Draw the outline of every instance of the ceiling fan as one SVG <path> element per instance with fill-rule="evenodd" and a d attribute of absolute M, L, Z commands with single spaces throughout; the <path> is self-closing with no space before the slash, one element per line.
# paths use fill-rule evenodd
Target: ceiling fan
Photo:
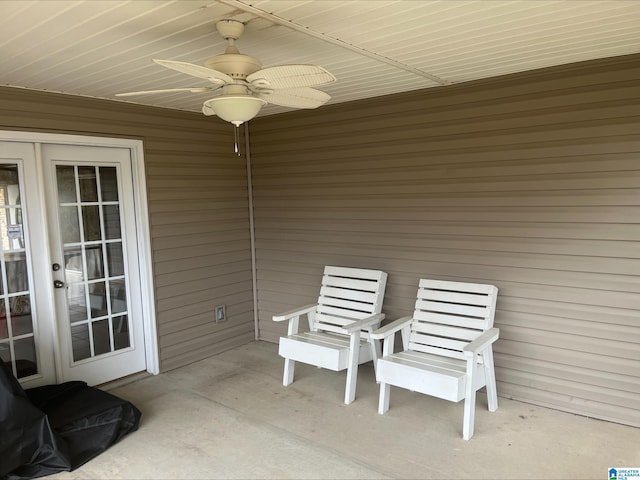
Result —
<path fill-rule="evenodd" d="M 203 66 L 184 62 L 167 60 L 152 60 L 157 64 L 195 77 L 208 80 L 212 85 L 201 87 L 178 88 L 120 93 L 115 96 L 127 96 L 181 92 L 196 93 L 214 91 L 221 91 L 220 95 L 204 102 L 202 112 L 206 115 L 215 115 L 237 126 L 254 117 L 266 103 L 288 107 L 306 109 L 318 108 L 329 100 L 330 96 L 324 92 L 310 87 L 329 84 L 336 81 L 335 77 L 322 67 L 315 65 L 286 65 L 263 68 L 259 60 L 248 55 L 241 54 L 235 45 L 235 41 L 241 36 L 244 30 L 244 25 L 241 21 L 226 19 L 215 23 L 219 34 L 229 43 L 224 53 L 207 59 Z"/>

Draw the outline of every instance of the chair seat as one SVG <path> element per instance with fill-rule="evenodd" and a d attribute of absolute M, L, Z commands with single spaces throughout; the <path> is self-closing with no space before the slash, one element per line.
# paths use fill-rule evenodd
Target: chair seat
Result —
<path fill-rule="evenodd" d="M 412 351 L 403 351 L 386 356 L 378 360 L 377 369 L 377 379 L 388 384 L 401 387 L 418 392 L 457 402 L 463 399 L 465 395 L 466 361 L 447 357 Z"/>
<path fill-rule="evenodd" d="M 349 336 L 320 332 L 304 332 L 280 338 L 279 349 L 279 355 L 285 358 L 310 364 L 336 371 L 347 370 L 349 355 Z M 360 339 L 359 363 L 364 363 L 373 360 L 371 350 L 366 339 Z"/>

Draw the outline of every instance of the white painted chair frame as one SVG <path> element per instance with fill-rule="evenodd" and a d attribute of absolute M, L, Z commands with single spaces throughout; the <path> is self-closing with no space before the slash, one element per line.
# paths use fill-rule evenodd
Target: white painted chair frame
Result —
<path fill-rule="evenodd" d="M 421 279 L 413 316 L 399 319 L 374 332 L 371 337 L 384 340 L 382 357 L 377 361 L 376 378 L 380 385 L 379 413 L 384 414 L 389 408 L 391 385 L 456 402 L 464 399 L 463 439 L 468 440 L 473 436 L 476 392 L 486 385 L 489 411 L 494 412 L 498 407 L 492 345 L 499 337 L 499 330 L 493 326 L 498 289 L 491 285 Z M 399 330 L 402 334 L 403 352 L 393 353 L 395 333 Z"/>
<path fill-rule="evenodd" d="M 289 321 L 287 336 L 280 338 L 279 355 L 285 358 L 283 380 L 284 387 L 290 385 L 294 378 L 295 362 L 297 361 L 336 371 L 347 370 L 344 404 L 349 404 L 355 400 L 358 365 L 373 360 L 374 369 L 380 354 L 380 343 L 369 336 L 379 326 L 384 317 L 381 311 L 386 286 L 387 274 L 383 271 L 327 266 L 325 268 L 318 302 L 273 316 L 274 321 Z M 299 318 L 304 315 L 308 317 L 309 331 L 299 333 Z"/>

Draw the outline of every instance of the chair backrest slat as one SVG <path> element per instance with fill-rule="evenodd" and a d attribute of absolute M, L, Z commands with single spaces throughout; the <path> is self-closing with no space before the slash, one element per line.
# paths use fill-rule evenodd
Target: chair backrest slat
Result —
<path fill-rule="evenodd" d="M 337 326 L 333 324 L 323 323 L 318 324 L 322 327 L 317 329 L 323 332 L 341 333 L 342 334 L 344 333 L 342 328 L 344 327 L 338 326 Z"/>
<path fill-rule="evenodd" d="M 413 326 L 413 330 L 420 333 L 426 333 L 440 336 L 446 338 L 452 338 L 470 341 L 477 337 L 479 333 L 478 329 L 461 328 L 446 325 L 436 324 L 426 324 L 418 322 L 415 322 Z"/>
<path fill-rule="evenodd" d="M 330 297 L 332 298 L 322 297 L 322 303 L 319 302 L 317 311 L 321 313 L 341 315 L 343 316 L 352 317 L 354 320 L 364 318 L 372 314 L 373 307 L 373 303 L 365 302 L 357 302 L 349 299 Z"/>
<path fill-rule="evenodd" d="M 483 294 L 488 295 L 494 293 L 495 286 L 488 284 L 481 284 L 461 282 L 427 279 L 421 279 L 419 283 L 420 288 L 430 289 L 444 291 L 451 291 L 455 292 Z"/>
<path fill-rule="evenodd" d="M 449 291 L 434 288 L 425 283 L 424 290 L 423 297 L 426 301 L 431 299 L 442 302 L 447 302 L 459 304 L 465 304 L 479 306 L 489 306 L 491 299 L 488 292 L 477 292 L 469 293 L 462 291 Z M 450 281 L 448 288 L 452 288 Z M 461 287 L 454 287 L 459 289 Z"/>
<path fill-rule="evenodd" d="M 346 299 L 364 303 L 367 304 L 373 304 L 376 300 L 377 291 L 368 291 L 358 290 L 341 287 L 329 286 L 325 285 L 321 287 L 320 296 L 327 299 L 335 298 L 342 299 Z M 372 285 L 364 285 L 370 289 Z"/>
<path fill-rule="evenodd" d="M 386 280 L 386 273 L 378 270 L 363 269 L 337 266 L 325 266 L 324 273 L 324 279 L 332 277 L 344 277 L 356 279 L 379 281 L 383 278 Z"/>
<path fill-rule="evenodd" d="M 419 286 L 409 341 L 409 349 L 454 358 L 464 358 L 462 348 L 493 325 L 498 289 L 492 285 L 422 279 Z"/>
<path fill-rule="evenodd" d="M 383 271 L 330 266 L 326 266 L 324 272 L 321 290 L 319 295 L 317 312 L 314 319 L 314 330 L 334 331 L 356 321 L 381 312 L 386 284 L 387 274 Z"/>
<path fill-rule="evenodd" d="M 464 354 L 460 351 L 456 350 L 452 350 L 424 345 L 419 343 L 409 342 L 409 350 L 441 356 L 458 359 L 465 359 Z"/>
<path fill-rule="evenodd" d="M 355 321 L 360 319 L 365 318 L 370 315 L 350 316 L 346 316 L 341 313 L 343 312 L 336 311 L 332 314 L 328 313 L 316 313 L 315 319 L 317 323 L 323 323 L 342 326 L 342 327 L 346 326 Z"/>
<path fill-rule="evenodd" d="M 413 343 L 447 349 L 450 350 L 457 350 L 462 351 L 462 348 L 469 342 L 461 340 L 448 338 L 435 335 L 429 335 L 418 332 L 414 332 L 411 339 Z"/>
<path fill-rule="evenodd" d="M 466 304 L 456 303 L 437 300 L 434 301 L 430 300 L 427 301 L 420 299 L 416 303 L 416 310 L 429 312 L 442 313 L 446 313 L 464 317 L 475 318 L 482 320 L 486 320 L 486 315 L 487 306 L 478 306 Z"/>
<path fill-rule="evenodd" d="M 420 310 L 416 310 L 414 313 L 414 319 L 427 321 L 430 323 L 446 325 L 453 325 L 478 330 L 483 330 L 486 322 L 484 318 L 480 319 L 473 317 L 464 317 L 457 315 L 445 314 L 433 312 L 427 312 Z"/>

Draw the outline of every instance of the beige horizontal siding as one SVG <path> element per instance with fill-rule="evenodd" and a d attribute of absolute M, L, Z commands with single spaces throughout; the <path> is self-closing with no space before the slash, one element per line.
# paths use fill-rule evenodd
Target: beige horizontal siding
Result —
<path fill-rule="evenodd" d="M 161 370 L 166 371 L 250 341 L 254 338 L 254 331 L 246 169 L 244 159 L 233 155 L 233 132 L 225 123 L 196 114 L 60 95 L 16 89 L 0 88 L 0 128 L 4 129 L 124 137 L 142 139 L 144 147 L 151 232 L 152 252 Z M 214 308 L 226 304 L 228 321 L 215 324 Z"/>
<path fill-rule="evenodd" d="M 275 342 L 287 327 L 271 321 L 272 314 L 315 301 L 324 264 L 380 269 L 390 274 L 383 311 L 392 319 L 411 313 L 420 277 L 491 283 L 499 287 L 496 321 L 502 335 L 495 347 L 499 395 L 640 427 L 640 88 L 640 55 L 579 64 L 323 108 L 310 112 L 301 112 L 256 119 L 251 126 L 251 137 L 260 337 Z"/>

